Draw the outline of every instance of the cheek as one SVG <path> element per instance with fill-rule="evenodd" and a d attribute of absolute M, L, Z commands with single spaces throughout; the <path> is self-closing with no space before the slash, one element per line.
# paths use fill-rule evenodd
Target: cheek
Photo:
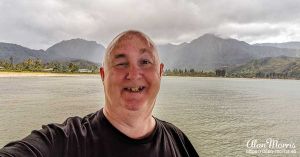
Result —
<path fill-rule="evenodd" d="M 121 80 L 123 74 L 121 73 L 123 72 L 114 71 L 116 70 L 111 70 L 107 75 L 106 80 L 110 82 L 118 81 Z"/>
<path fill-rule="evenodd" d="M 123 76 L 120 74 L 122 73 L 112 72 L 108 74 L 105 80 L 107 82 L 106 86 L 110 88 L 114 89 L 119 86 L 122 85 Z"/>
<path fill-rule="evenodd" d="M 147 77 L 147 82 L 153 86 L 153 87 L 158 88 L 159 88 L 160 84 L 161 78 L 159 74 L 160 73 L 148 73 L 146 79 Z"/>

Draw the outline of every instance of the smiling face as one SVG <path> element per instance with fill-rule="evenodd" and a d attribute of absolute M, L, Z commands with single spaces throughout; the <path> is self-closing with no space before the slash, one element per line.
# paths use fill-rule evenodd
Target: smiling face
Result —
<path fill-rule="evenodd" d="M 148 40 L 140 34 L 136 33 L 127 33 L 129 34 L 124 34 L 117 39 L 116 43 L 106 55 L 105 60 L 104 67 L 100 68 L 100 73 L 103 81 L 105 94 L 105 107 L 109 110 L 119 110 L 150 112 L 152 111 L 160 86 L 161 77 L 163 69 L 163 64 L 160 63 L 157 53 L 153 45 L 149 44 Z"/>

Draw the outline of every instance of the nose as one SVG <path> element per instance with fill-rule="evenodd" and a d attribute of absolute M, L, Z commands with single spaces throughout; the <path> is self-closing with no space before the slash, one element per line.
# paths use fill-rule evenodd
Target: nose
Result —
<path fill-rule="evenodd" d="M 126 79 L 131 80 L 137 80 L 141 78 L 141 70 L 138 66 L 134 65 L 130 65 L 132 66 L 129 66 L 128 71 L 126 77 Z"/>

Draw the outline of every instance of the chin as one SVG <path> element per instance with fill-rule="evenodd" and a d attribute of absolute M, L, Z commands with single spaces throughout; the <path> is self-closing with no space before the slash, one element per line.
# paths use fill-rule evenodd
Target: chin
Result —
<path fill-rule="evenodd" d="M 126 109 L 132 111 L 139 111 L 144 109 L 146 104 L 145 103 L 137 102 L 129 102 L 131 103 L 126 103 L 125 106 Z"/>

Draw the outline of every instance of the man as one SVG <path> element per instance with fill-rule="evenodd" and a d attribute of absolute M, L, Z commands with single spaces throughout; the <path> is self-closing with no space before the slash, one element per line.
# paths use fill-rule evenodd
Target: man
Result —
<path fill-rule="evenodd" d="M 28 156 L 40 157 L 128 157 L 198 157 L 197 153 L 188 139 L 178 128 L 171 124 L 160 120 L 152 116 L 152 112 L 160 86 L 161 79 L 164 65 L 160 63 L 157 51 L 155 46 L 148 36 L 138 31 L 127 31 L 118 35 L 109 45 L 106 50 L 104 58 L 103 65 L 100 69 L 101 78 L 104 86 L 105 100 L 104 108 L 97 112 L 89 115 L 83 118 L 75 117 L 69 118 L 62 124 L 49 124 L 38 131 L 34 131 L 28 136 L 20 141 L 10 143 L 0 150 L 0 156 L 7 157 L 30 157 Z"/>

